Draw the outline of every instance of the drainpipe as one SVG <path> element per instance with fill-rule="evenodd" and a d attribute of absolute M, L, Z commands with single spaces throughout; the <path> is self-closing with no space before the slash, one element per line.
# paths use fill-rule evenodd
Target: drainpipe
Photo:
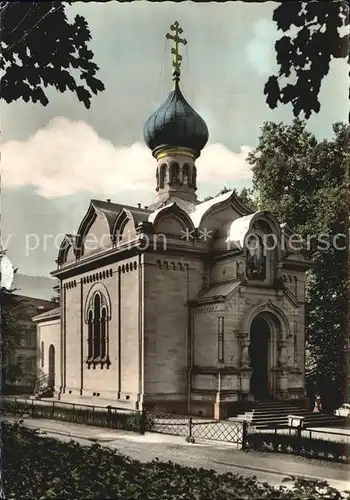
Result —
<path fill-rule="evenodd" d="M 187 283 L 187 311 L 188 319 L 187 323 L 188 353 L 188 385 L 187 406 L 187 410 L 190 415 L 191 411 L 191 401 L 192 383 L 193 357 L 193 344 L 192 313 L 192 308 L 189 301 L 189 268 L 187 265 L 187 277 L 186 275 Z"/>

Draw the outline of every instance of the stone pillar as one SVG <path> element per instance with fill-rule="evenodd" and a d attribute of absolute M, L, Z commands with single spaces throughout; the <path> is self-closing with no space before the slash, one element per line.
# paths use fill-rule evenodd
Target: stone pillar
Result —
<path fill-rule="evenodd" d="M 283 339 L 282 339 L 278 341 L 278 348 L 279 354 L 278 359 L 278 363 L 280 367 L 286 367 L 287 363 L 287 341 Z"/>
<path fill-rule="evenodd" d="M 240 376 L 240 387 L 241 397 L 244 399 L 249 399 L 250 387 L 250 381 L 252 370 L 250 366 L 249 347 L 250 340 L 248 334 L 245 333 L 238 336 L 240 340 L 241 347 L 240 366 L 241 371 Z"/>
<path fill-rule="evenodd" d="M 216 399 L 214 407 L 214 419 L 220 420 L 221 418 L 221 374 L 219 370 L 218 375 L 218 390 L 216 395 Z"/>
<path fill-rule="evenodd" d="M 279 378 L 279 391 L 282 398 L 286 397 L 288 390 L 288 382 L 287 361 L 287 341 L 283 339 L 278 340 L 278 354 L 279 352 L 278 360 L 278 364 L 280 369 Z"/>

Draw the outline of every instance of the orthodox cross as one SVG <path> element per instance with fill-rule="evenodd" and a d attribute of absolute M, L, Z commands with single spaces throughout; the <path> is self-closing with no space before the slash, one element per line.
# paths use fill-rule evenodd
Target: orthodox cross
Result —
<path fill-rule="evenodd" d="M 174 40 L 174 47 L 170 50 L 174 57 L 172 62 L 173 68 L 174 81 L 178 82 L 180 78 L 180 69 L 182 57 L 179 53 L 179 44 L 181 43 L 186 46 L 188 40 L 178 37 L 183 33 L 183 29 L 182 29 L 177 21 L 170 26 L 170 31 L 175 34 L 166 33 L 166 39 Z"/>

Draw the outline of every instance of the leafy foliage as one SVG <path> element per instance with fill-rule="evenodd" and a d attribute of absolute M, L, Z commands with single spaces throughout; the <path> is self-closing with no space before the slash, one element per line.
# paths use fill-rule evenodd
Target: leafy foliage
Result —
<path fill-rule="evenodd" d="M 345 236 L 347 229 L 348 208 L 347 203 L 348 198 L 347 173 L 349 161 L 349 127 L 339 123 L 333 126 L 334 140 L 318 142 L 314 136 L 305 130 L 305 122 L 296 118 L 291 126 L 269 122 L 264 124 L 258 146 L 248 157 L 248 162 L 253 166 L 254 186 L 259 192 L 263 208 L 274 212 L 280 220 L 284 221 L 300 235 L 305 244 L 303 252 L 314 266 L 307 279 L 308 302 L 307 307 L 307 334 L 311 354 L 316 364 L 312 382 L 313 390 L 319 392 L 323 399 L 325 409 L 331 409 L 341 403 L 344 394 L 345 364 L 344 354 L 348 330 L 347 314 L 348 256 L 345 245 Z"/>
<path fill-rule="evenodd" d="M 314 112 L 319 112 L 320 104 L 318 97 L 322 80 L 329 72 L 330 65 L 332 58 L 347 58 L 349 51 L 349 32 L 343 33 L 339 29 L 349 25 L 349 7 L 347 1 L 321 1 L 297 2 L 286 1 L 280 4 L 274 11 L 273 18 L 279 29 L 285 33 L 275 44 L 277 62 L 279 66 L 279 74 L 270 76 L 265 86 L 264 92 L 267 96 L 266 101 L 272 110 L 280 102 L 284 104 L 291 103 L 293 107 L 294 115 L 298 116 L 303 110 L 307 119 Z"/>
<path fill-rule="evenodd" d="M 39 102 L 45 106 L 49 101 L 44 89 L 50 86 L 61 92 L 72 91 L 89 109 L 92 95 L 104 90 L 104 84 L 95 77 L 99 68 L 93 61 L 93 52 L 87 48 L 91 37 L 87 23 L 83 17 L 78 14 L 70 24 L 65 13 L 66 5 L 72 2 L 54 2 L 0 2 L 1 28 L 1 38 L 0 45 L 1 49 L 0 68 L 1 76 L 0 97 L 9 103 L 21 99 L 25 101 Z"/>
<path fill-rule="evenodd" d="M 20 346 L 21 342 L 24 338 L 26 331 L 21 325 L 20 317 L 21 301 L 10 291 L 0 290 L 1 312 L 0 316 L 1 324 L 1 363 L 3 387 L 6 390 L 6 382 L 10 382 L 23 375 L 21 367 L 17 365 L 15 361 L 12 357 L 12 354 L 16 348 Z"/>
<path fill-rule="evenodd" d="M 210 499 L 217 500 L 270 498 L 279 499 L 341 499 L 340 493 L 326 484 L 301 480 L 297 481 L 293 490 L 289 492 L 285 486 L 275 489 L 267 484 L 258 483 L 255 478 L 248 478 L 228 473 L 221 475 L 212 470 L 208 470 L 183 467 L 170 462 L 164 463 L 155 460 L 149 463 L 142 463 L 124 456 L 114 451 L 96 444 L 90 447 L 82 447 L 77 442 L 62 443 L 57 440 L 40 437 L 34 431 L 22 427 L 17 423 L 12 425 L 2 422 L 4 462 L 3 472 L 5 492 L 8 498 L 19 499 L 47 499 L 52 498 L 99 499 L 186 500 Z"/>
<path fill-rule="evenodd" d="M 278 433 L 256 433 L 252 434 L 248 434 L 248 447 L 253 450 L 259 451 L 276 452 L 295 454 L 305 456 L 312 458 L 316 458 L 348 463 L 350 458 L 350 445 L 345 442 L 340 441 L 331 441 L 322 439 L 318 439 L 294 435 Z"/>

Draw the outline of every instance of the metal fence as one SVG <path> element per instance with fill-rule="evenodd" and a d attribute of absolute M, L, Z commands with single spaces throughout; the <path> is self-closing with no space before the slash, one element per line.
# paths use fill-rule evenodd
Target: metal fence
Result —
<path fill-rule="evenodd" d="M 114 429 L 127 430 L 137 432 L 143 432 L 143 425 L 141 413 L 135 410 L 127 410 L 120 408 L 110 406 L 104 407 L 52 401 L 53 402 L 43 402 L 39 400 L 17 398 L 9 399 L 3 398 L 1 406 L 2 413 L 12 415 L 23 417 L 53 419 L 63 421 L 88 425 L 92 425 Z"/>
<path fill-rule="evenodd" d="M 209 440 L 225 442 L 235 444 L 243 447 L 247 431 L 247 423 L 239 421 L 232 422 L 215 420 L 184 415 L 176 415 L 147 411 L 145 414 L 145 431 L 181 436 L 185 437 L 187 441 L 192 442 L 196 440 Z"/>
<path fill-rule="evenodd" d="M 344 463 L 349 463 L 350 455 L 350 440 L 348 435 L 338 432 L 331 431 L 326 429 L 322 430 L 308 429 L 304 430 L 300 428 L 296 429 L 282 429 L 278 428 L 271 430 L 257 430 L 250 426 L 245 443 L 245 447 L 257 451 L 290 454 L 319 459 L 327 461 L 334 461 Z"/>
<path fill-rule="evenodd" d="M 15 398 L 2 398 L 2 413 L 25 417 L 54 419 L 69 422 L 137 432 L 141 434 L 152 432 L 185 437 L 187 441 L 192 443 L 196 440 L 208 440 L 225 442 L 237 445 L 239 447 L 243 447 L 247 437 L 247 422 L 236 422 L 220 421 L 206 418 L 147 411 L 128 410 L 112 406 L 104 407 L 53 401 L 43 401 L 31 399 Z"/>

